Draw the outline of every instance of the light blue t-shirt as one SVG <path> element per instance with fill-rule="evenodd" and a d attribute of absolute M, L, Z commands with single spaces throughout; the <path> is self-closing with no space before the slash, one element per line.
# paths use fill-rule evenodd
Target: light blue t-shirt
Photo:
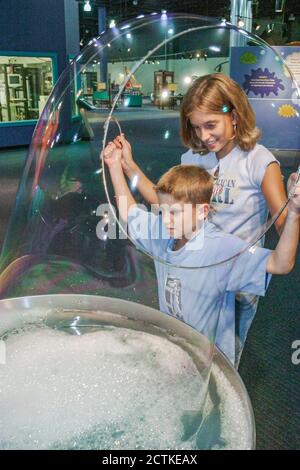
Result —
<path fill-rule="evenodd" d="M 205 221 L 200 231 L 180 249 L 176 251 L 172 250 L 174 239 L 169 237 L 163 225 L 161 216 L 143 210 L 136 206 L 129 211 L 128 226 L 129 234 L 139 247 L 170 264 L 170 265 L 155 260 L 160 310 L 173 316 L 185 322 L 212 339 L 217 335 L 216 344 L 234 364 L 235 352 L 235 292 L 242 290 L 257 295 L 264 295 L 271 277 L 266 274 L 266 266 L 270 251 L 262 248 L 256 247 L 243 253 L 239 257 L 216 266 L 210 265 L 220 262 L 238 254 L 245 248 L 245 242 L 233 235 L 222 232 L 209 221 Z M 186 269 L 181 266 L 190 267 L 203 267 L 200 269 Z"/>
<path fill-rule="evenodd" d="M 268 208 L 267 203 L 261 190 L 261 186 L 266 169 L 269 164 L 273 162 L 279 163 L 270 151 L 262 145 L 256 144 L 254 148 L 250 151 L 243 151 L 238 145 L 226 156 L 218 160 L 214 152 L 203 155 L 201 155 L 190 150 L 183 154 L 181 158 L 181 164 L 190 164 L 200 166 L 206 169 L 213 176 L 219 165 L 219 174 L 214 184 L 213 194 L 211 202 L 215 209 L 210 214 L 210 220 L 219 228 L 225 232 L 234 234 L 251 244 L 262 234 L 268 215 Z M 263 246 L 263 239 L 259 245 Z"/>

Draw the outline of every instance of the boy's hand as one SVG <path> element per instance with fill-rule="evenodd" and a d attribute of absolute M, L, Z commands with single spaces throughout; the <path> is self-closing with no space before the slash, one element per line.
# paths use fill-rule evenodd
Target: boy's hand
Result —
<path fill-rule="evenodd" d="M 292 196 L 290 200 L 288 205 L 289 211 L 296 212 L 299 216 L 300 214 L 300 179 L 296 185 L 295 184 L 298 175 L 296 173 L 292 173 L 289 178 L 287 185 L 288 195 L 292 190 Z"/>
<path fill-rule="evenodd" d="M 117 146 L 112 142 L 110 142 L 105 148 L 103 152 L 103 155 L 104 161 L 109 168 L 111 169 L 112 167 L 119 166 L 121 165 L 122 151 L 121 149 L 117 148 Z"/>
<path fill-rule="evenodd" d="M 122 167 L 125 173 L 129 175 L 130 171 L 134 170 L 135 163 L 133 159 L 132 153 L 132 149 L 130 144 L 126 139 L 124 135 L 125 134 L 120 134 L 115 140 L 114 138 L 114 143 L 118 149 L 122 149 L 122 160 L 121 158 Z"/>

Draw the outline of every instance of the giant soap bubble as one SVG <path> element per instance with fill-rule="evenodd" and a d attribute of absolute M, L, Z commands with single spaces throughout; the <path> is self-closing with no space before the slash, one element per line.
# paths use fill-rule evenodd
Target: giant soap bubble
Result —
<path fill-rule="evenodd" d="M 57 312 L 58 323 L 51 322 L 53 311 L 43 314 L 39 326 L 43 324 L 50 355 L 55 341 L 61 342 L 63 328 L 80 336 L 86 325 L 90 334 L 102 328 L 88 317 L 89 302 L 81 299 L 88 294 L 96 294 L 100 297 L 134 302 L 143 306 L 159 307 L 155 267 L 169 273 L 165 289 L 166 309 L 180 321 L 183 308 L 179 280 L 184 271 L 191 285 L 197 285 L 201 294 L 201 311 L 196 323 L 193 308 L 189 311 L 190 324 L 201 333 L 201 360 L 194 360 L 201 379 L 201 387 L 196 378 L 190 387 L 200 388 L 191 410 L 199 410 L 204 403 L 218 329 L 224 327 L 224 308 L 229 282 L 237 279 L 232 274 L 249 247 L 259 240 L 279 214 L 274 214 L 272 220 L 252 233 L 245 242 L 232 246 L 230 252 L 216 245 L 217 255 L 212 260 L 210 251 L 201 254 L 192 265 L 152 256 L 147 248 L 138 246 L 125 235 L 123 225 L 119 220 L 109 174 L 100 157 L 101 150 L 122 131 L 131 143 L 136 161 L 149 179 L 154 182 L 170 167 L 179 163 L 181 154 L 186 150 L 181 143 L 179 132 L 179 109 L 183 96 L 195 78 L 209 73 L 220 72 L 230 75 L 244 86 L 257 113 L 259 127 L 264 131 L 266 147 L 285 148 L 279 133 L 270 133 L 271 120 L 282 119 L 281 125 L 287 127 L 290 149 L 298 144 L 299 106 L 295 93 L 299 90 L 290 70 L 280 54 L 258 38 L 223 21 L 191 15 L 150 15 L 108 30 L 92 41 L 70 64 L 57 83 L 47 103 L 35 130 L 23 173 L 0 260 L 0 297 L 6 298 L 48 294 L 83 294 L 73 308 L 58 308 L 53 300 L 52 309 Z M 6 313 L 1 319 L 9 322 L 1 329 L 13 352 L 15 337 L 4 333 L 13 327 L 13 335 L 22 333 L 20 340 L 25 346 L 32 340 L 41 342 L 40 332 L 25 330 L 9 321 L 10 302 L 2 300 Z M 155 322 L 150 334 L 176 336 L 167 319 L 160 330 Z M 135 180 L 129 182 L 132 193 L 138 202 L 145 202 L 138 193 Z M 186 448 L 177 440 L 184 435 L 180 429 L 178 435 L 169 437 L 176 448 Z M 121 331 L 121 338 L 112 340 L 122 343 L 123 334 L 135 346 L 135 335 Z M 231 342 L 225 354 L 232 359 L 234 346 Z M 272 98 L 284 91 L 284 104 Z M 191 424 L 197 431 L 202 421 L 198 419 Z M 117 424 L 110 436 L 120 437 Z M 62 323 L 66 311 L 70 313 L 65 327 Z M 190 446 L 206 447 L 196 439 Z M 225 319 L 233 329 L 234 317 Z M 93 429 L 88 428 L 84 436 L 93 435 Z M 53 326 L 59 330 L 58 336 L 50 330 Z M 155 338 L 149 341 L 151 355 Z M 247 263 L 243 262 L 243 273 L 247 273 Z M 71 437 L 66 430 L 65 443 Z M 10 381 L 13 377 L 8 374 L 4 380 Z M 33 302 L 24 300 L 24 306 Z M 51 445 L 56 445 L 54 436 Z M 67 426 L 73 426 L 72 419 Z"/>
<path fill-rule="evenodd" d="M 243 85 L 257 114 L 258 126 L 262 129 L 265 146 L 277 149 L 289 149 L 298 147 L 299 104 L 297 97 L 297 83 L 281 54 L 260 39 L 223 21 L 190 15 L 151 15 L 104 32 L 99 38 L 91 41 L 60 78 L 50 97 L 34 133 L 1 259 L 2 269 L 25 254 L 43 254 L 68 257 L 96 271 L 106 269 L 113 272 L 118 263 L 127 263 L 116 254 L 115 241 L 107 241 L 104 224 L 97 224 L 104 216 L 114 217 L 114 197 L 106 169 L 99 161 L 100 150 L 122 130 L 132 145 L 135 159 L 148 178 L 154 182 L 170 167 L 179 163 L 181 154 L 186 150 L 180 142 L 178 113 L 181 100 L 193 80 L 202 75 L 218 71 L 230 75 Z M 249 246 L 260 238 L 267 227 L 255 229 L 247 239 Z M 280 119 L 280 133 L 274 131 L 274 119 Z M 140 201 L 133 181 L 132 190 L 135 197 Z M 99 204 L 109 202 L 108 212 Z M 276 99 L 281 92 L 282 101 Z M 123 231 L 116 226 L 116 233 Z M 197 266 L 206 266 L 206 261 Z M 118 246 L 126 244 L 123 240 Z"/>

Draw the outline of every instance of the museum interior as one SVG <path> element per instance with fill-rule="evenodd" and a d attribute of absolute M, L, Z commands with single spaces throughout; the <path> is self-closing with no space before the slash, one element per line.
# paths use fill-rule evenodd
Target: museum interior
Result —
<path fill-rule="evenodd" d="M 278 225 L 294 195 L 287 185 L 291 172 L 300 176 L 300 0 L 17 0 L 1 2 L 0 91 L 0 393 L 0 449 L 259 449 L 300 450 L 300 298 L 297 293 L 300 284 L 299 249 L 295 257 L 294 269 L 287 275 L 276 275 L 262 288 L 258 305 L 257 287 L 250 302 L 255 315 L 239 360 L 234 363 L 218 344 L 218 332 L 225 317 L 231 274 L 245 254 L 257 247 L 275 251 L 284 224 Z M 105 147 L 122 133 L 130 144 L 137 171 L 132 178 L 126 170 L 124 144 L 120 145 L 127 192 L 149 211 L 150 203 L 140 186 L 140 180 L 157 195 L 156 184 L 171 167 L 200 162 L 214 179 L 212 221 L 223 211 L 229 211 L 221 226 L 232 234 L 242 238 L 243 247 L 227 256 L 225 243 L 220 249 L 222 257 L 208 262 L 195 254 L 192 266 L 178 256 L 165 258 L 153 248 L 154 244 L 138 243 L 123 226 L 120 208 L 116 209 L 117 191 L 109 164 L 105 162 Z M 238 118 L 229 141 L 233 156 L 216 152 L 213 130 L 200 150 L 185 137 L 189 129 L 195 137 L 201 132 L 190 116 L 208 114 L 200 103 L 195 107 L 198 90 L 188 108 L 186 97 L 202 77 L 223 76 L 235 82 L 253 112 L 260 136 L 255 146 L 260 148 L 262 161 L 252 176 L 251 147 L 240 149 L 241 122 L 248 119 L 239 99 L 230 95 L 214 115 Z M 189 296 L 183 302 L 183 276 L 195 290 L 198 282 L 203 305 L 215 295 L 212 313 L 204 327 L 198 327 L 181 315 Z M 253 192 L 234 213 L 238 192 L 236 172 L 242 171 L 241 188 Z M 277 190 L 273 179 L 263 184 L 263 170 L 276 166 L 279 176 Z M 232 163 L 236 149 L 242 152 L 245 163 Z M 219 274 L 227 294 L 216 288 Z M 159 278 L 163 271 L 168 278 L 161 288 Z M 235 306 L 244 289 L 236 289 Z M 245 262 L 244 270 L 249 275 L 252 267 Z M 206 153 L 216 163 L 205 163 Z M 237 349 L 237 323 L 233 327 Z M 161 290 L 167 307 L 162 309 Z M 186 317 L 193 318 L 192 306 Z M 264 168 L 264 157 L 271 160 Z"/>

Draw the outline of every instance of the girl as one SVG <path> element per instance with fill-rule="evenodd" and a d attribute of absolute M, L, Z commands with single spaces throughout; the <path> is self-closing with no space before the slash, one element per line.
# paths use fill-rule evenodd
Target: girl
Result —
<path fill-rule="evenodd" d="M 250 243 L 256 240 L 262 233 L 269 211 L 272 217 L 287 201 L 279 163 L 265 147 L 257 143 L 260 133 L 255 124 L 255 115 L 244 92 L 236 82 L 222 74 L 213 74 L 201 77 L 195 81 L 185 96 L 181 108 L 181 134 L 183 142 L 190 149 L 181 157 L 181 163 L 201 166 L 214 176 L 214 187 L 212 201 L 215 210 L 212 214 L 211 221 L 225 232 L 234 234 Z M 248 294 L 238 293 L 236 300 L 236 335 L 237 339 L 236 362 L 237 366 L 248 331 L 257 309 L 258 297 Z M 114 141 L 123 147 L 123 169 L 129 178 L 137 177 L 137 188 L 149 203 L 157 203 L 157 196 L 152 183 L 142 172 L 132 159 L 129 145 L 123 135 Z M 287 213 L 286 209 L 276 221 L 277 232 L 281 233 Z M 263 246 L 263 238 L 257 243 Z"/>

